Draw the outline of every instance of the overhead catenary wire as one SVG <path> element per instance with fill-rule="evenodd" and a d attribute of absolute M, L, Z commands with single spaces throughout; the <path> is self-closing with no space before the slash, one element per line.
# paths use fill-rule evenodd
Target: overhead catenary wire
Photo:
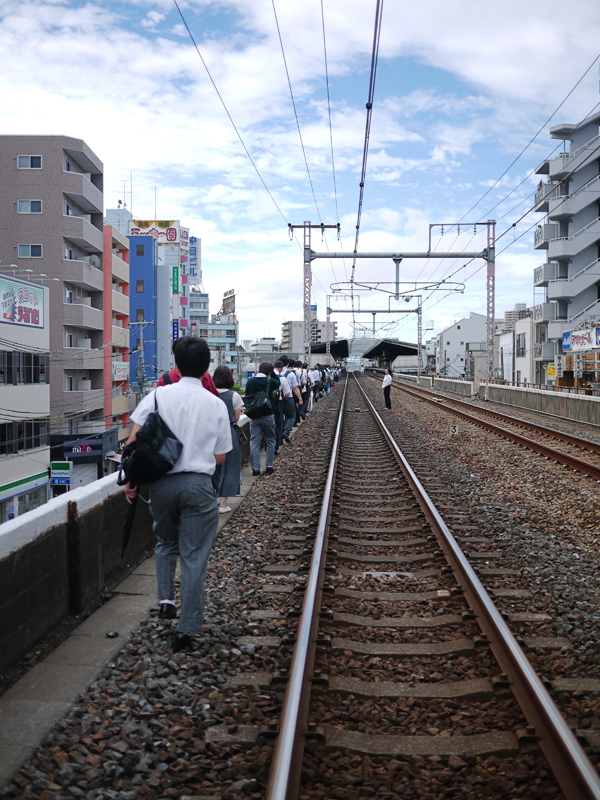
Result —
<path fill-rule="evenodd" d="M 356 254 L 358 250 L 358 245 L 362 212 L 370 136 L 373 104 L 376 79 L 383 9 L 383 0 L 377 0 L 375 15 L 374 31 L 368 97 L 366 106 L 367 110 L 360 183 L 359 188 L 359 197 L 354 248 L 354 255 L 351 273 L 351 289 L 355 278 L 356 262 Z M 354 297 L 352 292 L 352 306 L 354 310 Z M 353 313 L 353 326 L 355 323 L 355 318 Z"/>

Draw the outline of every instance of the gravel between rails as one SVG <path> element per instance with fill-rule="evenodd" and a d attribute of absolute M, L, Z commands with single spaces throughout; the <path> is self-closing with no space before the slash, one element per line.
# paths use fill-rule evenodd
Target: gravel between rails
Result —
<path fill-rule="evenodd" d="M 600 675 L 600 590 L 598 583 L 598 542 L 600 538 L 600 488 L 598 484 L 461 420 L 458 435 L 451 436 L 448 414 L 392 389 L 393 409 L 383 418 L 396 439 L 420 452 L 421 463 L 415 471 L 426 473 L 425 484 L 451 486 L 451 500 L 447 500 L 447 519 L 455 515 L 484 534 L 515 572 L 507 581 L 484 577 L 485 587 L 494 590 L 497 604 L 508 615 L 523 611 L 546 615 L 549 619 L 538 629 L 543 635 L 564 638 L 568 642 L 558 650 L 541 648 L 526 651 L 537 671 L 550 681 L 561 679 L 598 679 Z M 589 734 L 595 744 L 584 746 L 593 763 L 599 766 L 597 734 L 600 730 L 599 685 L 594 684 L 580 691 L 554 692 L 555 699 L 571 726 Z M 379 408 L 383 407 L 381 390 L 370 380 L 364 382 L 369 394 Z M 513 622 L 510 627 L 519 635 L 528 636 L 530 626 Z M 520 597 L 501 596 L 508 589 L 521 593 Z"/>

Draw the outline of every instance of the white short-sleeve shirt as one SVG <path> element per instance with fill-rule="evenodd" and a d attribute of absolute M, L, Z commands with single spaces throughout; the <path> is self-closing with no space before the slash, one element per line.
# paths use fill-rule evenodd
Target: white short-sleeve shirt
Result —
<path fill-rule="evenodd" d="M 144 397 L 130 417 L 135 424 L 143 425 L 150 413 L 154 411 L 156 394 L 158 409 L 162 419 L 183 444 L 182 454 L 169 474 L 180 472 L 194 472 L 212 475 L 216 468 L 215 456 L 229 452 L 232 448 L 231 431 L 228 410 L 220 398 L 205 389 L 198 378 L 182 377 L 178 382 L 160 388 Z"/>
<path fill-rule="evenodd" d="M 242 408 L 244 404 L 244 402 L 241 397 L 237 392 L 232 392 L 233 395 L 232 400 L 232 406 L 234 411 L 238 410 Z M 229 390 L 225 388 L 217 388 L 217 390 L 221 394 Z"/>

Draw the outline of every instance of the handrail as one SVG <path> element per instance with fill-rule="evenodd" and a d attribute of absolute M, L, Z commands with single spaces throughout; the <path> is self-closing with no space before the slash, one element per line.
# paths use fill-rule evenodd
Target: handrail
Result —
<path fill-rule="evenodd" d="M 589 141 L 582 145 L 574 151 L 567 154 L 572 158 L 578 155 L 590 146 L 594 142 L 599 139 L 600 139 L 600 135 L 593 136 Z"/>
<path fill-rule="evenodd" d="M 466 597 L 490 643 L 491 648 L 502 669 L 512 681 L 512 690 L 529 723 L 533 726 L 541 748 L 568 800 L 600 799 L 600 778 L 504 620 L 414 472 L 365 393 L 361 386 L 360 389 L 396 455 L 408 480 L 418 494 L 418 501 L 428 521 L 437 533 L 443 550 L 464 589 Z"/>
<path fill-rule="evenodd" d="M 600 300 L 597 299 L 587 307 L 570 318 L 564 321 L 568 324 L 575 320 L 582 315 L 588 312 L 592 308 L 600 303 Z"/>
<path fill-rule="evenodd" d="M 567 283 L 573 281 L 592 267 L 596 265 L 600 264 L 600 259 L 596 259 L 570 278 L 560 278 L 550 279 L 549 283 L 559 282 L 563 283 Z M 552 263 L 551 261 L 547 263 Z"/>
<path fill-rule="evenodd" d="M 552 240 L 557 241 L 573 240 L 578 236 L 592 226 L 592 225 L 600 223 L 600 216 L 590 222 L 585 226 L 569 236 L 557 237 Z M 552 224 L 551 222 L 547 224 Z"/>
<path fill-rule="evenodd" d="M 267 791 L 266 800 L 286 800 L 292 769 L 292 762 L 300 758 L 296 742 L 303 732 L 299 731 L 301 703 L 308 681 L 306 673 L 309 662 L 309 649 L 311 645 L 311 631 L 317 610 L 317 590 L 326 555 L 325 542 L 333 490 L 333 485 L 338 456 L 345 401 L 348 383 L 348 378 L 345 383 L 336 430 L 329 469 L 312 557 L 310 570 L 304 597 L 302 612 L 297 632 L 297 639 L 293 654 L 291 670 L 284 701 L 279 734 L 273 758 Z"/>

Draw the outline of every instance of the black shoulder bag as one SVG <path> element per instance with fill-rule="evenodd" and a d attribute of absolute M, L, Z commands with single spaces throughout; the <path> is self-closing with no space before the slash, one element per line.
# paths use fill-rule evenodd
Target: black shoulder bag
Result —
<path fill-rule="evenodd" d="M 173 469 L 183 450 L 183 445 L 162 419 L 158 409 L 157 394 L 155 391 L 155 410 L 150 413 L 146 421 L 137 433 L 136 439 L 124 448 L 117 481 L 118 485 L 130 484 L 136 486 L 151 484 Z"/>
<path fill-rule="evenodd" d="M 250 395 L 245 395 L 245 414 L 251 419 L 256 419 L 274 412 L 268 388 L 270 383 L 270 378 L 267 378 L 267 390 L 258 392 Z"/>

